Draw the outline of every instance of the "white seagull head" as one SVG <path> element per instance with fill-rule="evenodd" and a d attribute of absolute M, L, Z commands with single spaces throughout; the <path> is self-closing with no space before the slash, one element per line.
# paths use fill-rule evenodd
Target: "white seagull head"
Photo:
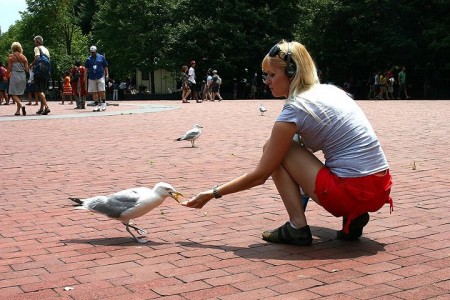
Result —
<path fill-rule="evenodd" d="M 174 189 L 172 185 L 169 184 L 164 182 L 160 182 L 154 186 L 153 191 L 157 194 L 165 198 L 166 197 L 170 197 L 174 199 L 179 203 L 180 203 L 179 196 L 183 196 L 184 195 Z"/>

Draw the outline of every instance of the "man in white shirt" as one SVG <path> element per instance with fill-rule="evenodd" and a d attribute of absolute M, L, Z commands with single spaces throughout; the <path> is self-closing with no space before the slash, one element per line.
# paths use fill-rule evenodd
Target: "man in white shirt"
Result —
<path fill-rule="evenodd" d="M 195 70 L 196 63 L 195 61 L 191 61 L 191 66 L 188 71 L 188 80 L 191 91 L 194 99 L 195 99 L 197 103 L 201 103 L 202 101 L 203 100 L 199 100 L 198 93 L 198 87 L 196 83 L 196 79 Z"/>

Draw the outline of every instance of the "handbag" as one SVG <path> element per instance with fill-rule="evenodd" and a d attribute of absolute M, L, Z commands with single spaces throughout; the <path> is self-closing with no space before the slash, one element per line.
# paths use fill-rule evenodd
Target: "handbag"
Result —
<path fill-rule="evenodd" d="M 14 52 L 13 54 L 17 59 L 18 63 L 19 61 L 22 66 L 23 68 L 23 70 L 28 76 L 29 71 L 27 71 L 24 64 L 20 61 L 19 57 L 17 57 L 17 56 Z"/>

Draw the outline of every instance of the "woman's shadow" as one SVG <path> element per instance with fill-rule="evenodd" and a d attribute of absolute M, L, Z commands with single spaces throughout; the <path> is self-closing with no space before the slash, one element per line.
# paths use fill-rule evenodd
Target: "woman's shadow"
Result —
<path fill-rule="evenodd" d="M 218 244 L 210 244 L 192 241 L 188 242 L 178 242 L 179 245 L 186 248 L 207 249 L 213 249 L 222 250 L 226 252 L 231 252 L 240 257 L 248 259 L 262 259 L 297 260 L 318 260 L 341 259 L 348 259 L 362 257 L 367 257 L 375 255 L 379 252 L 385 251 L 384 245 L 364 236 L 357 240 L 353 241 L 344 241 L 336 239 L 336 231 L 331 229 L 320 227 L 310 226 L 314 239 L 311 246 L 299 246 L 283 244 L 275 244 L 262 241 L 259 243 L 249 245 L 245 247 L 237 246 L 233 246 L 232 240 L 228 245 Z"/>

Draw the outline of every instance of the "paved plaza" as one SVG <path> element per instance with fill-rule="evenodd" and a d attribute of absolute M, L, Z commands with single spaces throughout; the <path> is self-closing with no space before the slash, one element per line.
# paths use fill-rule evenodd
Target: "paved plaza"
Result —
<path fill-rule="evenodd" d="M 226 100 L 213 102 L 182 104 L 178 101 L 120 101 L 103 112 L 74 110 L 73 106 L 50 103 L 51 113 L 47 116 L 35 116 L 36 106 L 27 106 L 28 116 L 14 117 L 15 105 L 0 106 L 0 184 L 0 299 L 16 300 L 87 299 L 223 299 L 450 299 L 450 293 L 450 121 L 450 101 L 358 101 L 370 120 L 388 157 L 394 182 L 393 190 L 394 210 L 390 215 L 388 205 L 372 215 L 361 239 L 353 243 L 335 239 L 342 222 L 311 201 L 308 205 L 307 216 L 314 238 L 313 245 L 305 247 L 270 244 L 261 239 L 261 231 L 281 226 L 288 218 L 271 178 L 263 185 L 210 202 L 201 210 L 187 209 L 169 198 L 159 207 L 133 222 L 147 231 L 148 244 L 137 244 L 120 223 L 98 214 L 75 210 L 67 197 L 84 197 L 110 193 L 136 186 L 152 186 L 160 181 L 168 182 L 188 198 L 199 192 L 225 182 L 252 169 L 258 162 L 263 145 L 283 104 L 282 100 Z M 190 148 L 190 142 L 173 141 L 196 123 L 203 125 L 203 134 L 196 142 L 197 148 Z M 268 110 L 264 116 L 260 115 L 258 107 L 262 101 Z"/>

